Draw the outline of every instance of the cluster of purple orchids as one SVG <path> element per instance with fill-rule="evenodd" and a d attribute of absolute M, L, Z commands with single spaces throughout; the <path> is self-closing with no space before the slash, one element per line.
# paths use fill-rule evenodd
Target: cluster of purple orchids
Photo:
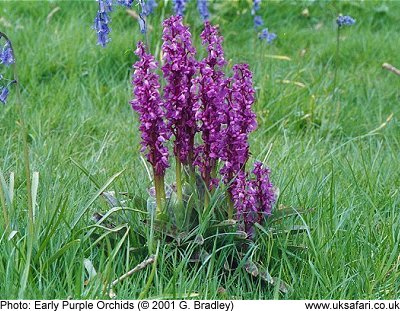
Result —
<path fill-rule="evenodd" d="M 161 70 L 166 83 L 161 91 L 158 70 L 159 66 L 153 55 L 147 52 L 143 42 L 138 42 L 135 54 L 140 58 L 133 66 L 134 70 L 132 83 L 134 96 L 131 107 L 139 113 L 142 149 L 153 168 L 158 213 L 163 212 L 164 186 L 164 176 L 169 164 L 168 142 L 172 139 L 176 168 L 176 184 L 178 200 L 182 200 L 182 167 L 188 179 L 199 172 L 207 190 L 203 205 L 207 207 L 209 196 L 221 182 L 226 185 L 228 197 L 228 217 L 232 217 L 234 212 L 247 232 L 251 233 L 254 223 L 261 223 L 270 212 L 275 201 L 274 191 L 269 178 L 270 171 L 257 161 L 251 175 L 244 170 L 249 157 L 248 135 L 257 128 L 256 116 L 252 109 L 255 99 L 255 92 L 253 87 L 252 74 L 247 64 L 234 64 L 232 77 L 228 77 L 224 74 L 227 65 L 222 47 L 223 37 L 218 33 L 218 29 L 206 21 L 201 35 L 202 43 L 208 52 L 201 61 L 196 60 L 196 50 L 193 45 L 189 28 L 183 24 L 181 16 L 172 16 L 163 22 L 163 40 L 162 51 L 163 63 Z"/>

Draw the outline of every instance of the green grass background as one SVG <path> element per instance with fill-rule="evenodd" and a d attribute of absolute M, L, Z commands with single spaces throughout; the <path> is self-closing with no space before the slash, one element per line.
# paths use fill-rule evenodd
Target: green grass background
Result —
<path fill-rule="evenodd" d="M 384 61 L 400 67 L 400 1 L 264 1 L 261 10 L 266 26 L 279 35 L 273 46 L 258 42 L 250 13 L 250 2 L 225 0 L 211 4 L 212 22 L 220 26 L 229 67 L 236 63 L 247 62 L 253 71 L 257 95 L 256 109 L 260 128 L 251 136 L 252 159 L 264 160 L 272 169 L 272 180 L 281 192 L 278 204 L 311 210 L 300 223 L 310 226 L 310 232 L 292 237 L 264 238 L 255 255 L 269 267 L 270 273 L 288 283 L 292 290 L 287 294 L 280 294 L 277 288 L 254 279 L 241 270 L 227 272 L 223 270 L 224 250 L 215 249 L 209 262 L 194 267 L 181 259 L 169 244 L 161 243 L 157 271 L 146 298 L 184 298 L 191 294 L 204 299 L 394 299 L 399 297 L 400 185 L 399 156 L 400 152 L 399 93 L 400 77 L 380 68 Z M 71 162 L 71 158 L 85 166 L 99 184 L 103 184 L 115 173 L 126 170 L 108 189 L 131 192 L 135 199 L 128 203 L 129 207 L 144 210 L 149 180 L 139 156 L 139 137 L 137 120 L 129 104 L 131 97 L 130 77 L 132 64 L 136 59 L 132 52 L 135 43 L 142 38 L 136 21 L 120 8 L 112 13 L 112 40 L 105 50 L 96 45 L 96 36 L 91 27 L 97 8 L 95 1 L 0 2 L 0 30 L 8 34 L 14 45 L 26 109 L 33 171 L 40 172 L 33 252 L 27 288 L 21 293 L 22 272 L 26 264 L 27 209 L 15 93 L 12 89 L 7 105 L 0 107 L 0 168 L 6 176 L 15 171 L 15 199 L 9 210 L 16 235 L 9 240 L 9 232 L 0 232 L 0 298 L 106 298 L 101 286 L 126 272 L 144 259 L 138 248 L 145 246 L 136 233 L 141 225 L 138 213 L 122 213 L 118 219 L 126 225 L 113 243 L 112 234 L 98 243 L 86 236 L 93 211 L 105 212 L 109 208 L 101 199 L 97 199 L 74 229 L 70 228 L 72 222 L 97 191 L 96 186 Z M 152 270 L 148 267 L 117 285 L 115 289 L 118 299 L 137 298 L 144 288 Z M 161 32 L 161 15 L 170 16 L 171 3 L 164 9 L 162 4 L 149 19 L 151 50 L 159 53 Z M 184 22 L 190 25 L 200 58 L 204 54 L 199 39 L 202 25 L 194 4 L 190 3 Z M 357 21 L 355 26 L 343 29 L 340 39 L 340 57 L 335 59 L 336 39 L 335 17 L 341 13 L 353 16 Z M 99 275 L 86 286 L 88 275 L 84 267 L 84 257 L 92 261 Z M 337 71 L 337 95 L 332 96 L 335 67 Z M 46 17 L 56 7 L 60 8 L 48 22 Z M 273 59 L 271 55 L 287 56 L 291 60 Z M 300 252 L 292 250 L 293 244 L 307 249 Z M 301 15 L 305 7 L 310 12 L 308 17 Z M 392 113 L 390 122 L 383 124 Z"/>

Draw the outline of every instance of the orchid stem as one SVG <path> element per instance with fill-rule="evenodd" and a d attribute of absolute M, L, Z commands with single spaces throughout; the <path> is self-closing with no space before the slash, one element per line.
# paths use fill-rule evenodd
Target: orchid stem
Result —
<path fill-rule="evenodd" d="M 197 192 L 197 195 L 199 195 L 199 190 L 197 187 L 196 176 L 195 169 L 193 164 L 193 160 L 192 153 L 189 153 L 188 169 L 188 173 L 186 176 L 188 184 L 190 185 L 193 190 L 193 192 Z M 187 226 L 190 226 L 190 222 L 193 209 L 193 206 L 199 206 L 196 204 L 200 201 L 198 201 L 198 196 L 194 195 L 192 200 L 196 200 L 194 204 L 187 204 L 185 208 L 185 222 Z"/>
<path fill-rule="evenodd" d="M 178 201 L 179 205 L 182 205 L 183 208 L 183 204 L 182 187 L 182 165 L 178 157 L 176 157 L 176 186 Z"/>
<path fill-rule="evenodd" d="M 185 213 L 183 200 L 182 187 L 182 165 L 180 160 L 178 156 L 176 156 L 176 182 L 177 200 L 178 200 L 176 216 L 179 224 L 183 224 L 184 223 Z"/>
<path fill-rule="evenodd" d="M 228 190 L 226 193 L 227 197 L 228 205 L 228 219 L 233 219 L 234 209 L 233 202 L 231 198 L 231 195 Z"/>
<path fill-rule="evenodd" d="M 156 206 L 157 204 L 156 211 L 157 216 L 163 212 L 163 205 L 165 201 L 165 191 L 164 180 L 164 176 L 155 174 L 155 171 L 154 174 L 154 180 L 156 195 Z"/>
<path fill-rule="evenodd" d="M 203 213 L 204 212 L 208 209 L 210 201 L 210 195 L 208 191 L 207 192 L 207 188 L 205 191 L 204 198 L 204 209 Z"/>

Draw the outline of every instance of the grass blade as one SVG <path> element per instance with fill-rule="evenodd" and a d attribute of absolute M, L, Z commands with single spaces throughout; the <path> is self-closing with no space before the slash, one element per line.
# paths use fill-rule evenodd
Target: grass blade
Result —
<path fill-rule="evenodd" d="M 73 229 L 90 207 L 95 201 L 115 180 L 117 178 L 126 170 L 123 170 L 115 174 L 102 186 L 79 213 L 77 217 L 75 219 L 72 225 L 71 229 Z"/>

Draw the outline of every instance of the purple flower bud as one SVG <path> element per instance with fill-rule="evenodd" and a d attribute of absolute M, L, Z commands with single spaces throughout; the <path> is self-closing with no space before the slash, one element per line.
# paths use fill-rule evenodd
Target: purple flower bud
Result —
<path fill-rule="evenodd" d="M 166 110 L 166 115 L 168 122 L 168 126 L 175 137 L 174 144 L 174 153 L 183 164 L 193 163 L 194 136 L 196 132 L 196 125 L 195 114 L 193 109 L 194 99 L 190 91 L 192 87 L 192 78 L 196 72 L 197 66 L 197 62 L 195 58 L 196 51 L 192 44 L 189 28 L 183 25 L 181 16 L 173 16 L 163 22 L 163 43 L 162 48 L 164 64 L 162 70 L 167 83 L 164 89 L 164 94 Z"/>
<path fill-rule="evenodd" d="M 153 167 L 155 175 L 162 176 L 165 174 L 165 170 L 169 167 L 168 158 L 169 154 L 165 142 L 170 138 L 170 133 L 164 121 L 165 113 L 163 102 L 161 100 L 159 92 L 160 87 L 159 78 L 155 71 L 158 65 L 153 56 L 145 52 L 145 48 L 142 42 L 138 42 L 135 53 L 140 59 L 133 65 L 134 71 L 132 82 L 133 86 L 134 99 L 131 103 L 132 107 L 139 115 L 140 119 L 141 143 L 142 147 L 141 151 L 145 152 L 148 161 Z"/>

